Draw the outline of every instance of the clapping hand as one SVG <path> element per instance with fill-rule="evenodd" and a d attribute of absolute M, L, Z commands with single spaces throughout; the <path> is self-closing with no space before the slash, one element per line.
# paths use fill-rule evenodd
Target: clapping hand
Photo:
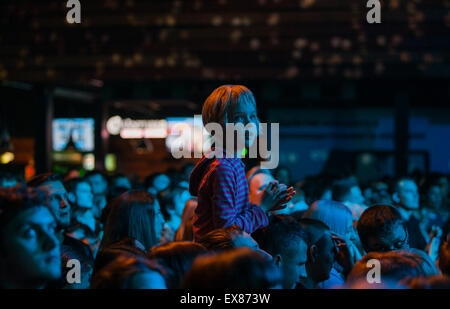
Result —
<path fill-rule="evenodd" d="M 288 187 L 283 184 L 281 184 L 277 181 L 271 181 L 266 187 L 263 192 L 263 196 L 262 201 L 260 207 L 266 212 L 278 210 L 285 208 L 287 203 L 289 202 L 296 193 L 293 187 Z"/>

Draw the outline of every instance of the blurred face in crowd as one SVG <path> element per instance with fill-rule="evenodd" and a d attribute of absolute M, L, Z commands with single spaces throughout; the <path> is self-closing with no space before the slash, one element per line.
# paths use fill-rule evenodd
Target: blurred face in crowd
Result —
<path fill-rule="evenodd" d="M 307 277 L 306 267 L 307 259 L 307 245 L 304 241 L 299 239 L 297 242 L 290 245 L 290 248 L 285 248 L 285 251 L 282 253 L 281 260 L 279 256 L 275 257 L 275 261 L 280 261 L 276 263 L 281 267 L 281 269 L 283 276 L 283 289 L 292 289 L 303 279 Z"/>
<path fill-rule="evenodd" d="M 18 284 L 24 287 L 35 287 L 44 284 L 48 281 L 58 279 L 61 275 L 61 264 L 59 243 L 56 236 L 55 231 L 57 225 L 53 216 L 46 206 L 42 206 L 25 210 L 12 219 L 7 225 L 3 227 L 3 239 L 0 240 L 3 246 L 3 253 L 0 259 L 3 268 L 9 272 L 11 277 L 9 281 L 14 281 Z"/>
<path fill-rule="evenodd" d="M 16 186 L 18 182 L 17 181 L 15 178 L 0 178 L 0 188 L 7 188 Z"/>
<path fill-rule="evenodd" d="M 121 187 L 129 189 L 131 189 L 131 184 L 128 178 L 126 177 L 118 177 L 116 178 L 115 178 L 113 183 L 112 186 L 115 187 Z"/>
<path fill-rule="evenodd" d="M 184 171 L 183 176 L 184 180 L 189 181 L 190 175 L 195 166 L 196 165 L 189 165 L 189 167 L 188 165 Z"/>
<path fill-rule="evenodd" d="M 390 195 L 388 191 L 388 187 L 386 184 L 382 183 L 378 183 L 374 188 L 372 191 L 371 203 L 374 204 L 391 204 L 392 200 Z"/>
<path fill-rule="evenodd" d="M 365 199 L 364 198 L 360 189 L 359 186 L 354 186 L 350 188 L 350 193 L 348 196 L 348 201 L 352 203 L 359 204 L 363 204 Z"/>
<path fill-rule="evenodd" d="M 249 199 L 250 203 L 257 205 L 260 205 L 262 200 L 263 194 L 265 188 L 269 183 L 269 182 L 274 180 L 274 178 L 270 175 L 264 173 L 260 173 L 251 178 L 249 186 Z"/>
<path fill-rule="evenodd" d="M 163 174 L 159 175 L 154 179 L 153 184 L 154 189 L 156 189 L 156 192 L 160 192 L 166 189 L 167 189 L 170 184 L 170 179 L 167 175 Z"/>
<path fill-rule="evenodd" d="M 440 210 L 443 202 L 442 196 L 442 192 L 440 187 L 436 185 L 437 186 L 431 186 L 428 191 L 426 195 L 426 206 L 436 210 Z"/>
<path fill-rule="evenodd" d="M 307 266 L 308 276 L 311 276 L 314 282 L 318 283 L 327 280 L 329 276 L 331 270 L 335 259 L 335 246 L 331 234 L 327 230 L 317 243 L 311 246 L 308 250 L 308 259 Z"/>
<path fill-rule="evenodd" d="M 50 208 L 59 226 L 62 228 L 68 227 L 70 224 L 70 205 L 68 201 L 68 194 L 61 181 L 50 181 L 42 184 L 38 188 L 46 193 L 48 200 Z"/>
<path fill-rule="evenodd" d="M 392 228 L 390 232 L 383 235 L 375 236 L 367 238 L 367 243 L 365 247 L 367 252 L 384 252 L 396 250 L 401 250 L 409 248 L 409 243 L 408 234 L 405 228 L 402 224 L 395 224 Z"/>
<path fill-rule="evenodd" d="M 94 197 L 93 195 L 91 186 L 86 182 L 80 182 L 76 187 L 75 191 L 71 194 L 69 195 L 72 196 L 71 202 L 72 200 L 78 207 L 85 208 L 92 208 L 94 204 L 93 201 Z"/>
<path fill-rule="evenodd" d="M 89 182 L 92 188 L 94 195 L 105 195 L 107 191 L 107 186 L 108 186 L 107 182 L 102 175 L 98 174 L 96 174 L 89 176 L 87 179 Z"/>
<path fill-rule="evenodd" d="M 397 193 L 398 197 L 396 198 L 398 203 L 404 207 L 410 209 L 418 209 L 419 205 L 419 195 L 417 186 L 414 181 L 410 180 L 401 180 L 398 184 L 398 191 Z"/>
<path fill-rule="evenodd" d="M 177 194 L 176 194 L 174 198 L 175 208 L 175 215 L 181 218 L 183 213 L 184 207 L 189 199 L 191 198 L 191 196 L 188 190 L 183 190 Z"/>
<path fill-rule="evenodd" d="M 372 200 L 373 192 L 372 188 L 368 187 L 363 190 L 363 196 L 365 200 L 370 201 Z"/>
<path fill-rule="evenodd" d="M 249 147 L 253 144 L 257 137 L 258 131 L 258 126 L 259 122 L 255 105 L 250 103 L 239 102 L 234 105 L 230 116 L 229 123 L 239 124 L 243 124 L 244 128 L 248 124 L 254 124 L 254 126 L 249 128 L 246 132 L 239 131 L 238 136 L 241 140 L 241 142 L 243 138 L 245 147 Z"/>

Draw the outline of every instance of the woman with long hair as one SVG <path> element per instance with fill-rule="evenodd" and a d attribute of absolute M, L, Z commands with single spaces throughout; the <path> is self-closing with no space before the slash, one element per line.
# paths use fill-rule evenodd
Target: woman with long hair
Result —
<path fill-rule="evenodd" d="M 120 255 L 128 255 L 142 257 L 146 257 L 146 252 L 159 243 L 164 222 L 159 206 L 158 202 L 152 194 L 145 191 L 132 190 L 124 193 L 118 197 L 111 201 L 111 205 L 110 212 L 106 221 L 104 234 L 94 266 L 94 273 L 113 260 Z"/>

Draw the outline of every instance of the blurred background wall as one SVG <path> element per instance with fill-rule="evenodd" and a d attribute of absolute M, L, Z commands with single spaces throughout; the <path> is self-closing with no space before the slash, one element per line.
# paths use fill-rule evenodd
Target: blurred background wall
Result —
<path fill-rule="evenodd" d="M 107 120 L 114 116 L 139 120 L 165 120 L 170 117 L 192 117 L 200 112 L 204 100 L 215 87 L 227 83 L 245 84 L 254 92 L 262 121 L 280 123 L 281 164 L 290 165 L 296 179 L 325 170 L 337 173 L 348 171 L 358 174 L 364 181 L 384 175 L 402 174 L 416 170 L 450 173 L 450 79 L 450 2 L 446 0 L 411 1 L 391 0 L 382 1 L 382 24 L 367 24 L 365 1 L 343 0 L 213 0 L 171 1 L 115 0 L 81 1 L 81 24 L 66 23 L 66 1 L 17 1 L 0 1 L 0 91 L 1 169 L 18 170 L 26 177 L 45 170 L 64 171 L 74 168 L 82 171 L 97 168 L 143 178 L 151 172 L 180 167 L 185 161 L 172 159 L 167 147 L 167 138 L 126 138 L 108 133 Z M 93 126 L 75 128 L 70 119 L 92 119 Z M 60 137 L 61 148 L 55 149 L 54 134 Z M 92 139 L 93 147 L 84 149 L 84 139 Z M 69 119 L 56 129 L 54 119 Z"/>

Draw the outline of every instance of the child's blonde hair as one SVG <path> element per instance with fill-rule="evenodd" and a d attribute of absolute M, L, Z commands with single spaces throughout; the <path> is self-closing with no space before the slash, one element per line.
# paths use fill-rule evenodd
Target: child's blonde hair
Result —
<path fill-rule="evenodd" d="M 256 103 L 252 92 L 246 87 L 242 85 L 222 85 L 214 90 L 205 101 L 202 110 L 202 116 L 203 124 L 206 125 L 209 123 L 218 123 L 224 126 L 228 121 L 228 114 L 230 110 L 232 110 L 235 105 L 240 102 L 253 104 L 256 109 Z"/>

